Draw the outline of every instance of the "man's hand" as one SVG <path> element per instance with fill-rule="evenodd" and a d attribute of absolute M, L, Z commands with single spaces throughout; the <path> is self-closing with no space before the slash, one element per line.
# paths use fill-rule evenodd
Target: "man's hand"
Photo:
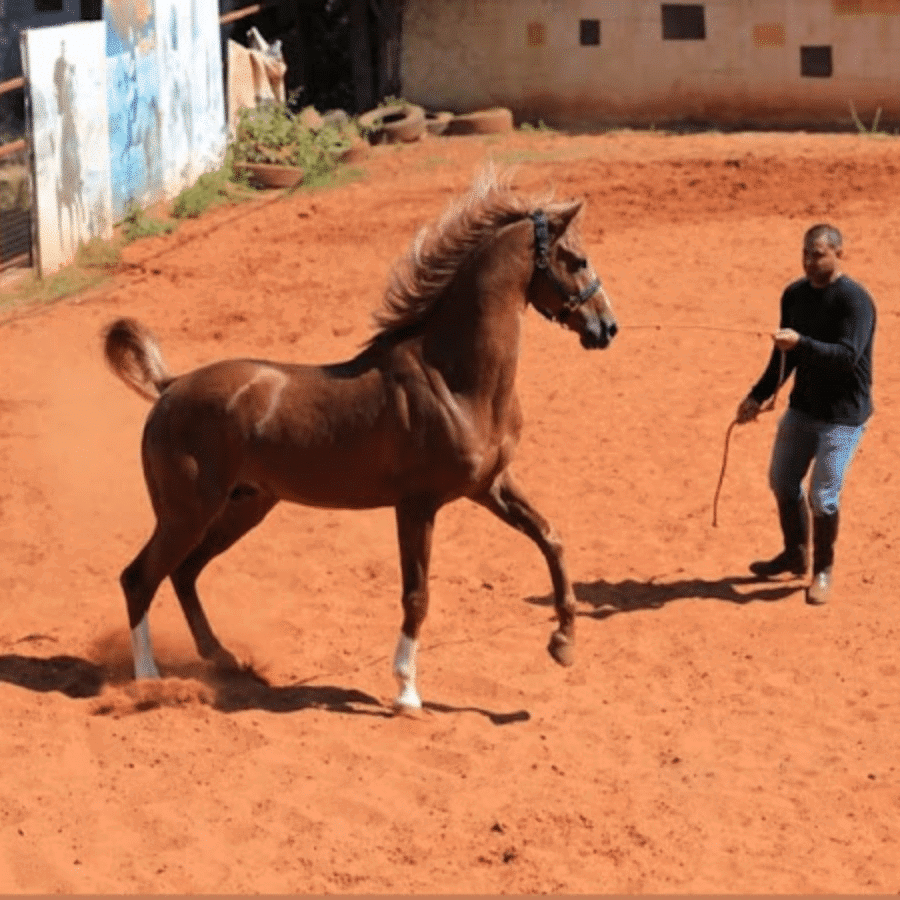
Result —
<path fill-rule="evenodd" d="M 749 396 L 742 400 L 738 407 L 736 415 L 736 420 L 738 424 L 742 424 L 753 421 L 756 419 L 760 411 L 761 406 L 756 400 Z"/>
<path fill-rule="evenodd" d="M 772 337 L 776 348 L 783 351 L 788 351 L 794 348 L 797 344 L 800 338 L 799 333 L 793 329 L 787 328 L 783 328 L 773 333 Z"/>

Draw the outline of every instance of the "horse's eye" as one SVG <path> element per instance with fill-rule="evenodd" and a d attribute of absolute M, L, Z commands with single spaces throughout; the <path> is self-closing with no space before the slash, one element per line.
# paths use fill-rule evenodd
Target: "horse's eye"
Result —
<path fill-rule="evenodd" d="M 575 262 L 575 266 L 576 270 L 579 269 L 586 268 L 588 264 L 587 259 L 582 257 L 583 258 L 577 258 Z"/>

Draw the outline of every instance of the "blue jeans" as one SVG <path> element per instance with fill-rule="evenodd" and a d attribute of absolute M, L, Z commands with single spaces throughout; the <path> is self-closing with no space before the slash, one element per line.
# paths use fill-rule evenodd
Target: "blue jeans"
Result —
<path fill-rule="evenodd" d="M 868 423 L 857 426 L 828 423 L 813 418 L 790 407 L 780 421 L 774 443 L 769 474 L 770 486 L 778 499 L 785 502 L 792 502 L 802 498 L 804 492 L 802 483 L 812 463 L 809 501 L 813 515 L 830 515 L 838 512 L 839 500 L 847 469 Z"/>

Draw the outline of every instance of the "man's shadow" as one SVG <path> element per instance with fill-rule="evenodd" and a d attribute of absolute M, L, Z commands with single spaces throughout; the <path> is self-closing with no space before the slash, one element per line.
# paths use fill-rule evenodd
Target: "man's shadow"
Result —
<path fill-rule="evenodd" d="M 755 601 L 770 602 L 782 600 L 802 589 L 797 581 L 773 581 L 763 582 L 753 576 L 731 576 L 713 580 L 694 578 L 666 581 L 625 579 L 619 582 L 610 582 L 602 579 L 592 582 L 576 582 L 573 587 L 578 601 L 593 608 L 588 612 L 579 611 L 578 615 L 601 620 L 620 613 L 659 609 L 674 601 L 688 599 L 714 599 L 742 605 Z M 527 602 L 541 606 L 553 606 L 552 595 L 527 598 Z M 752 590 L 741 591 L 736 588 L 752 585 L 761 585 Z"/>

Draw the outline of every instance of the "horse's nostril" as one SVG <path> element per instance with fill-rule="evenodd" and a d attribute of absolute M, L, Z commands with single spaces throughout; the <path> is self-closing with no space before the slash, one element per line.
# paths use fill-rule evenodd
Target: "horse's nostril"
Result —
<path fill-rule="evenodd" d="M 608 334 L 611 339 L 616 336 L 618 329 L 618 325 L 614 322 L 608 325 Z"/>

